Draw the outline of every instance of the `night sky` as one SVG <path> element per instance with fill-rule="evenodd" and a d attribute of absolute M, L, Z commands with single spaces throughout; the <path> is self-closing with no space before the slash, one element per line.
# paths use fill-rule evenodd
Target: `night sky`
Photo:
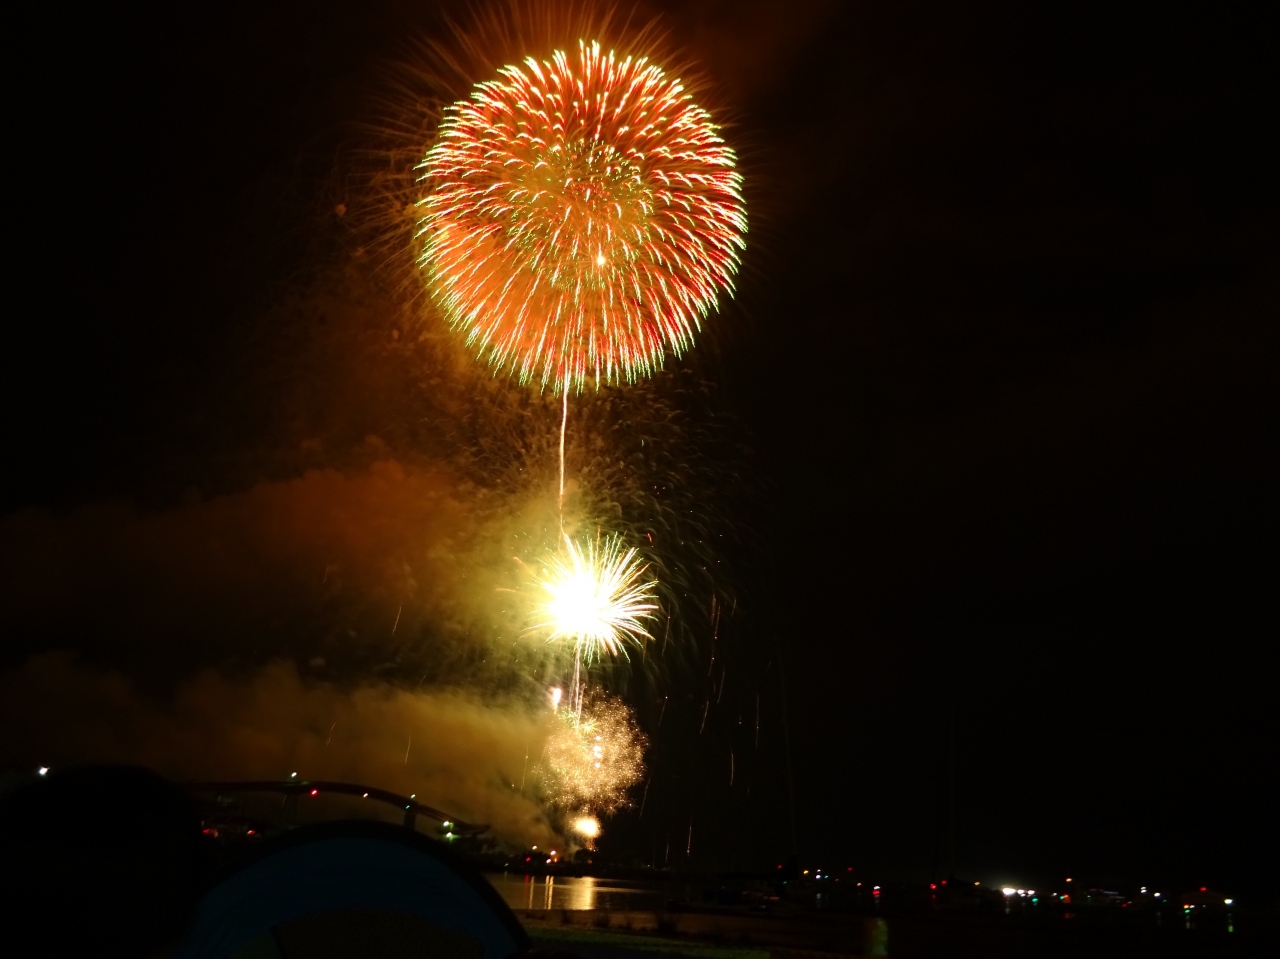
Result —
<path fill-rule="evenodd" d="M 737 295 L 670 376 L 704 383 L 686 443 L 730 423 L 724 447 L 696 452 L 741 488 L 722 508 L 739 610 L 720 638 L 729 678 L 706 737 L 697 724 L 717 688 L 697 666 L 672 680 L 673 711 L 657 729 L 652 704 L 639 710 L 654 739 L 652 809 L 626 813 L 614 828 L 618 850 L 680 846 L 692 819 L 695 851 L 723 867 L 765 864 L 790 851 L 784 689 L 801 860 L 875 876 L 1048 882 L 1069 874 L 1093 881 L 1275 888 L 1273 800 L 1263 789 L 1276 752 L 1274 683 L 1265 650 L 1274 643 L 1274 469 L 1265 449 L 1277 308 L 1271 33 L 1239 12 L 946 4 L 695 3 L 658 5 L 675 46 L 704 68 L 746 176 L 752 233 Z M 153 512 L 344 461 L 302 463 L 271 451 L 302 439 L 260 428 L 260 404 L 305 375 L 307 332 L 272 345 L 274 361 L 246 360 L 273 292 L 332 261 L 342 237 L 335 204 L 355 205 L 346 171 L 385 63 L 405 55 L 407 38 L 443 29 L 435 6 L 387 2 L 168 7 L 29 22 L 11 36 L 28 58 L 11 95 L 9 169 L 12 234 L 4 382 L 8 445 L 0 512 L 65 515 L 88 503 L 126 502 Z M 71 628 L 6 615 L 2 666 L 16 670 L 30 653 L 68 647 L 159 689 L 184 670 L 222 664 L 215 646 L 139 659 L 89 614 Z M 413 392 L 356 406 L 334 435 L 377 435 L 402 458 L 413 448 Z M 764 734 L 748 755 L 732 730 L 760 693 Z M 306 655 L 302 637 L 244 656 Z M 948 771 L 954 755 L 954 843 L 949 838 Z M 4 570 L 22 565 L 5 525 Z M 61 593 L 88 595 L 96 570 Z"/>

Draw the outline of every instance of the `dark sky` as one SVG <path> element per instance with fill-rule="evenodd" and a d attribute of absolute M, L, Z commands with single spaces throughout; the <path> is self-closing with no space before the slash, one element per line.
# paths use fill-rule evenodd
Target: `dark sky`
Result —
<path fill-rule="evenodd" d="M 948 745 L 955 738 L 955 870 L 967 877 L 1041 881 L 1072 873 L 1109 881 L 1259 885 L 1275 844 L 1264 780 L 1276 752 L 1273 681 L 1263 651 L 1274 642 L 1271 522 L 1276 478 L 1264 449 L 1277 301 L 1270 33 L 1238 12 L 951 4 L 670 3 L 666 26 L 717 85 L 747 177 L 752 240 L 737 298 L 714 322 L 696 360 L 751 451 L 728 468 L 749 473 L 760 492 L 736 522 L 757 546 L 735 557 L 756 600 L 741 631 L 773 718 L 755 806 L 739 820 L 776 833 L 749 846 L 758 855 L 785 853 L 787 825 L 775 660 L 785 664 L 800 850 L 804 859 L 914 876 L 945 869 Z M 225 350 L 267 291 L 308 266 L 301 221 L 328 203 L 379 63 L 402 54 L 404 37 L 439 28 L 431 6 L 388 2 L 162 8 L 29 24 L 7 159 L 16 224 L 5 352 L 8 449 L 0 510 L 70 507 L 115 498 L 150 506 L 177 499 L 194 471 L 230 476 L 208 450 L 209 397 L 230 395 Z M 735 840 L 709 808 L 697 811 L 726 858 Z M 11 637 L 6 665 L 25 655 L 27 639 Z"/>

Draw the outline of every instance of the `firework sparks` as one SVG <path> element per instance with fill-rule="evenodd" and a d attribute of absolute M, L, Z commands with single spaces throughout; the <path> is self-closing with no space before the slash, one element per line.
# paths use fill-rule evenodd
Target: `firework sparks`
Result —
<path fill-rule="evenodd" d="M 747 225 L 735 153 L 724 143 L 708 113 L 694 103 L 681 82 L 644 57 L 621 57 L 595 43 L 580 42 L 576 59 L 559 50 L 550 59 L 501 68 L 498 78 L 476 85 L 471 97 L 447 108 L 436 142 L 418 167 L 425 194 L 418 203 L 420 259 L 434 297 L 449 321 L 490 364 L 555 392 L 646 377 L 662 365 L 666 352 L 682 355 L 722 290 L 732 291 Z"/>
<path fill-rule="evenodd" d="M 601 826 L 599 820 L 593 816 L 588 815 L 577 818 L 572 825 L 573 831 L 584 838 L 589 841 L 597 839 L 601 832 Z"/>
<path fill-rule="evenodd" d="M 576 659 L 589 665 L 605 653 L 626 656 L 626 644 L 640 644 L 651 637 L 644 624 L 658 609 L 653 591 L 658 583 L 644 580 L 647 567 L 635 548 L 626 548 L 620 536 L 610 535 L 580 544 L 565 536 L 560 550 L 548 558 L 537 585 L 547 597 L 534 605 L 534 615 L 546 618 L 531 629 L 549 629 L 548 642 L 572 638 Z"/>
<path fill-rule="evenodd" d="M 626 791 L 644 775 L 643 758 L 646 740 L 636 725 L 630 710 L 622 701 L 589 694 L 584 699 L 581 718 L 565 711 L 557 714 L 555 727 L 547 742 L 543 768 L 543 780 L 551 805 L 585 810 L 575 823 L 575 828 L 592 815 L 607 814 L 626 804 Z"/>

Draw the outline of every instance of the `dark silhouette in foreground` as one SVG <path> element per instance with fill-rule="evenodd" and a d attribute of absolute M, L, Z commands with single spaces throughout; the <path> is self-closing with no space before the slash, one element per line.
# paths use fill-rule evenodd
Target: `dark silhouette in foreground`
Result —
<path fill-rule="evenodd" d="M 148 770 L 132 767 L 88 767 L 48 773 L 20 786 L 0 800 L 0 862 L 4 877 L 3 904 L 6 952 L 12 955 L 40 956 L 149 957 L 166 955 L 180 943 L 193 919 L 208 876 L 208 861 L 199 818 L 188 794 Z"/>

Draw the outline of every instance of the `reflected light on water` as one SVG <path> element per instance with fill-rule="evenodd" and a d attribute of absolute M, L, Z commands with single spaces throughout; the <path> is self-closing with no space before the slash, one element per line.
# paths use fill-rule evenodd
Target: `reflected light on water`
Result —
<path fill-rule="evenodd" d="M 504 875 L 500 877 L 489 876 L 490 880 L 510 905 L 515 905 L 512 887 L 515 883 L 520 883 L 523 893 L 517 901 L 528 911 L 575 910 L 593 910 L 597 908 L 597 880 L 593 877 L 562 877 L 558 882 L 555 876 L 544 877 L 528 875 L 520 876 Z"/>
<path fill-rule="evenodd" d="M 567 891 L 565 908 L 575 910 L 594 910 L 596 906 L 596 881 L 594 877 L 582 877 Z"/>
<path fill-rule="evenodd" d="M 586 876 L 545 876 L 510 873 L 486 873 L 486 878 L 513 910 L 538 912 L 554 910 L 621 910 L 650 911 L 662 908 L 674 892 L 664 883 L 609 880 Z"/>

